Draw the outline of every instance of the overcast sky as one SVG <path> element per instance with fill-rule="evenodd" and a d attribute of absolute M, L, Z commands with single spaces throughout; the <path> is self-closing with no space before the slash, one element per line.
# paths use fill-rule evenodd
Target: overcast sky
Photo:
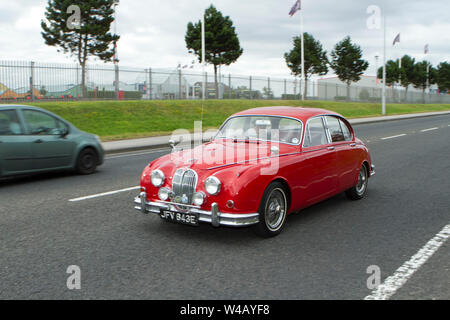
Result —
<path fill-rule="evenodd" d="M 230 16 L 236 27 L 244 53 L 237 63 L 223 69 L 225 73 L 279 77 L 284 77 L 290 74 L 283 57 L 284 53 L 291 49 L 293 37 L 300 34 L 300 22 L 298 14 L 291 18 L 288 14 L 295 0 L 121 0 L 117 11 L 118 33 L 122 36 L 119 45 L 119 57 L 123 66 L 149 68 L 175 68 L 179 64 L 188 64 L 193 60 L 187 52 L 184 39 L 188 22 L 199 20 L 204 9 L 212 3 L 225 15 Z M 368 16 L 366 10 L 369 5 L 377 5 L 384 9 L 387 14 L 387 59 L 396 58 L 404 54 L 409 54 L 420 60 L 424 59 L 424 45 L 428 43 L 430 47 L 430 54 L 425 57 L 434 64 L 444 61 L 450 61 L 450 12 L 447 0 L 433 0 L 423 1 L 401 0 L 390 1 L 382 0 L 340 0 L 303 0 L 304 27 L 306 32 L 312 33 L 315 38 L 321 41 L 325 49 L 330 53 L 334 45 L 348 35 L 362 47 L 365 59 L 371 64 L 367 74 L 375 74 L 375 55 L 383 52 L 383 37 L 382 30 L 368 30 L 366 23 Z M 1 39 L 0 60 L 30 60 L 42 62 L 73 62 L 73 58 L 57 52 L 55 48 L 46 46 L 40 34 L 40 22 L 44 17 L 47 0 L 1 0 L 0 9 L 0 25 Z M 392 42 L 397 33 L 401 33 L 401 43 L 393 47 Z M 198 65 L 195 70 L 201 70 Z"/>

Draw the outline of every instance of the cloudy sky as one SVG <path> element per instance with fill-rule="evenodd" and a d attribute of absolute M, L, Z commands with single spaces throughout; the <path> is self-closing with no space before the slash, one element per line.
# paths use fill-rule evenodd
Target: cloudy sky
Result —
<path fill-rule="evenodd" d="M 118 9 L 118 31 L 121 36 L 119 44 L 119 54 L 122 66 L 149 68 L 175 68 L 180 63 L 184 65 L 193 60 L 187 52 L 184 40 L 187 23 L 201 19 L 202 11 L 212 3 L 225 15 L 230 16 L 236 27 L 244 53 L 237 63 L 223 69 L 225 73 L 279 77 L 290 76 L 282 55 L 292 47 L 292 38 L 300 33 L 300 22 L 298 14 L 291 18 L 288 13 L 295 0 L 122 0 Z M 428 43 L 430 47 L 430 53 L 426 58 L 434 64 L 450 59 L 450 12 L 448 8 L 448 0 L 430 0 L 426 1 L 404 0 L 357 0 L 303 0 L 304 25 L 305 30 L 321 41 L 328 54 L 335 44 L 349 34 L 355 42 L 361 45 L 366 60 L 370 62 L 369 74 L 375 74 L 375 55 L 383 55 L 383 30 L 369 30 L 366 23 L 369 16 L 366 12 L 369 5 L 376 5 L 382 8 L 387 15 L 387 59 L 396 58 L 404 54 L 409 54 L 420 60 L 424 59 L 424 45 Z M 43 19 L 47 0 L 17 0 L 13 1 L 1 0 L 0 7 L 0 29 L 1 39 L 0 60 L 30 60 L 42 62 L 72 62 L 73 58 L 57 52 L 55 48 L 46 46 L 40 34 L 40 21 Z M 401 43 L 393 47 L 392 42 L 397 33 L 401 33 Z"/>

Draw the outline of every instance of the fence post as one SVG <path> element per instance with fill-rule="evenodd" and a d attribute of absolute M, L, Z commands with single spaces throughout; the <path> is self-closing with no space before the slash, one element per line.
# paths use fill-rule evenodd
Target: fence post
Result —
<path fill-rule="evenodd" d="M 119 83 L 119 67 L 117 63 L 115 65 L 115 90 L 116 100 L 119 100 L 119 88 L 120 90 Z"/>
<path fill-rule="evenodd" d="M 149 94 L 149 100 L 152 100 L 152 70 L 151 68 L 147 69 L 149 70 L 149 92 L 148 90 Z"/>
<path fill-rule="evenodd" d="M 179 78 L 178 76 L 179 80 L 178 78 L 179 82 L 178 84 L 179 90 L 179 100 L 182 100 L 182 73 L 181 69 L 178 70 Z"/>
<path fill-rule="evenodd" d="M 287 99 L 287 81 L 288 80 L 284 79 L 284 99 Z"/>
<path fill-rule="evenodd" d="M 35 62 L 31 61 L 30 66 L 30 81 L 29 86 L 30 84 L 30 90 L 31 100 L 33 101 L 35 100 L 34 93 L 34 68 Z"/>
<path fill-rule="evenodd" d="M 249 87 L 250 93 L 249 91 L 250 97 L 250 99 L 253 99 L 252 90 L 252 76 L 250 76 L 249 79 Z"/>
<path fill-rule="evenodd" d="M 231 96 L 231 74 L 229 74 L 228 77 L 228 86 L 229 86 L 228 90 L 229 94 L 228 95 L 228 99 L 229 99 L 233 98 Z"/>
<path fill-rule="evenodd" d="M 268 88 L 269 94 L 270 96 L 270 92 L 271 86 L 270 77 L 268 77 Z M 270 98 L 270 97 L 271 96 L 267 97 Z"/>

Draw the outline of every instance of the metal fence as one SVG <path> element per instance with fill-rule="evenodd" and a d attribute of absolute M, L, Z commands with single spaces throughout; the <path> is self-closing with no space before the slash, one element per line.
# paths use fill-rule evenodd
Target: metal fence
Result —
<path fill-rule="evenodd" d="M 86 67 L 85 86 L 85 91 L 82 87 L 82 71 L 80 66 L 76 64 L 55 64 L 19 61 L 0 61 L 0 103 L 13 101 L 70 100 L 100 100 L 104 99 L 135 100 L 202 99 L 202 88 L 204 79 L 206 83 L 205 99 L 244 99 L 301 100 L 301 81 L 297 78 L 282 79 L 278 78 L 219 74 L 216 88 L 214 74 L 209 73 L 205 75 L 186 69 L 173 69 L 133 68 L 110 65 L 90 65 Z M 351 86 L 348 95 L 346 85 L 323 81 L 309 81 L 307 85 L 307 100 L 375 102 L 381 102 L 381 86 L 362 87 L 357 84 Z M 412 89 L 407 90 L 387 88 L 387 103 L 450 103 L 450 94 L 427 93 Z"/>

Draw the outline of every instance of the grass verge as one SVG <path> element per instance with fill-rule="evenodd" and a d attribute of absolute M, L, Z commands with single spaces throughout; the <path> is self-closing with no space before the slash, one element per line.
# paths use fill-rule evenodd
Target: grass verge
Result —
<path fill-rule="evenodd" d="M 103 141 L 107 141 L 154 136 L 168 134 L 179 128 L 193 130 L 195 121 L 200 121 L 202 105 L 201 101 L 175 101 L 94 101 L 72 102 L 42 102 L 35 105 L 53 112 L 66 119 L 80 129 L 89 132 L 99 135 Z M 381 105 L 376 103 L 358 103 L 319 101 L 304 101 L 236 100 L 211 100 L 204 103 L 204 129 L 218 127 L 228 117 L 237 112 L 251 108 L 266 106 L 282 105 L 289 106 L 323 108 L 337 112 L 348 118 L 372 117 L 381 115 Z M 450 110 L 450 105 L 440 104 L 387 104 L 387 115 L 440 111 Z"/>

